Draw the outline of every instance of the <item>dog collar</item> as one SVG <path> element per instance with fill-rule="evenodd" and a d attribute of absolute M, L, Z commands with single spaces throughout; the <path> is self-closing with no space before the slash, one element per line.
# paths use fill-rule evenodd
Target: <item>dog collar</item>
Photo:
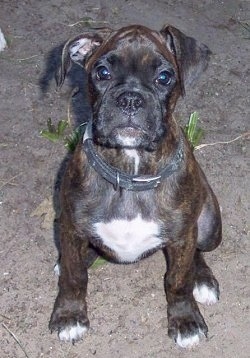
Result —
<path fill-rule="evenodd" d="M 111 184 L 113 184 L 115 190 L 118 190 L 120 188 L 127 190 L 136 191 L 144 191 L 156 188 L 160 184 L 162 180 L 170 176 L 178 170 L 182 161 L 184 156 L 183 149 L 183 142 L 182 138 L 181 138 L 175 153 L 172 158 L 170 162 L 165 167 L 160 170 L 156 176 L 144 175 L 130 175 L 126 173 L 121 171 L 114 167 L 110 165 L 99 156 L 95 149 L 93 144 L 92 131 L 92 125 L 91 120 L 87 125 L 83 139 L 83 148 L 86 155 L 89 163 L 95 171 Z"/>

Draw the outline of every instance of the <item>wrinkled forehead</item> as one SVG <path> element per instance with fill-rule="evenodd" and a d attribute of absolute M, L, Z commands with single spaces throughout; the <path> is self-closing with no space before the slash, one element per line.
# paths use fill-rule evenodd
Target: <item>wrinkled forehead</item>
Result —
<path fill-rule="evenodd" d="M 151 66 L 155 67 L 160 66 L 162 59 L 172 63 L 175 68 L 175 60 L 173 55 L 169 49 L 168 49 L 164 39 L 158 32 L 150 30 L 141 26 L 137 27 L 131 27 L 120 30 L 110 36 L 101 46 L 96 54 L 97 58 L 107 55 L 110 61 L 114 63 L 119 62 L 131 66 Z"/>
<path fill-rule="evenodd" d="M 145 44 L 140 44 L 139 47 L 137 42 L 133 42 L 131 45 L 121 43 L 116 49 L 112 50 L 105 56 L 109 63 L 115 67 L 118 66 L 122 66 L 128 68 L 132 71 L 135 71 L 144 68 L 156 68 L 160 66 L 165 59 L 153 49 Z"/>
<path fill-rule="evenodd" d="M 160 54 L 168 60 L 171 60 L 173 56 L 167 48 L 162 37 L 158 32 L 150 30 L 141 26 L 122 29 L 108 39 L 106 45 L 108 49 L 115 51 L 122 57 L 127 58 L 128 61 L 130 57 L 137 56 L 142 62 L 151 61 L 155 58 Z"/>

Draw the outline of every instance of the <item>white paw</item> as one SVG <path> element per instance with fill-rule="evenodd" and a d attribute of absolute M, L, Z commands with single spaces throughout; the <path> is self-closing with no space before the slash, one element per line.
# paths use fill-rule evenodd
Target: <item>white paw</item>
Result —
<path fill-rule="evenodd" d="M 193 295 L 196 301 L 202 304 L 210 305 L 214 304 L 218 302 L 218 295 L 215 289 L 211 288 L 204 284 L 200 285 L 195 284 L 195 286 L 193 290 Z"/>
<path fill-rule="evenodd" d="M 58 263 L 56 263 L 54 267 L 54 274 L 58 276 L 60 276 L 60 264 Z"/>
<path fill-rule="evenodd" d="M 199 334 L 197 334 L 191 335 L 187 337 L 188 336 L 182 336 L 179 331 L 176 339 L 176 343 L 182 348 L 189 349 L 193 348 L 193 347 L 198 345 L 200 341 L 200 337 L 205 335 L 200 331 L 199 330 Z"/>
<path fill-rule="evenodd" d="M 87 327 L 82 325 L 78 322 L 76 323 L 78 324 L 71 326 L 69 326 L 64 329 L 60 331 L 58 335 L 60 340 L 63 341 L 74 343 L 74 342 L 79 340 L 83 338 L 84 334 L 86 333 L 88 329 Z"/>

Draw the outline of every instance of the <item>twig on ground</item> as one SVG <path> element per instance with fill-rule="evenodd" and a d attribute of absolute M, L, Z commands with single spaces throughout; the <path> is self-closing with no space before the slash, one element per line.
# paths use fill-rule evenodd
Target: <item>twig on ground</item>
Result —
<path fill-rule="evenodd" d="M 8 185 L 8 184 L 13 186 L 17 186 L 19 184 L 13 183 L 12 182 L 13 180 L 22 174 L 23 173 L 20 173 L 14 176 L 8 180 L 4 182 L 3 180 L 2 183 L 4 184 L 0 185 L 0 190 L 2 190 L 4 186 Z"/>
<path fill-rule="evenodd" d="M 26 58 L 17 58 L 16 61 L 26 61 L 34 58 L 40 56 L 38 55 L 34 55 Z"/>
<path fill-rule="evenodd" d="M 6 323 L 2 323 L 3 328 L 10 334 L 22 350 L 25 355 L 26 358 L 30 358 L 29 357 L 25 349 L 18 338 L 16 336 L 5 324 Z"/>
<path fill-rule="evenodd" d="M 0 315 L 3 319 L 10 320 L 10 318 L 0 313 Z"/>
<path fill-rule="evenodd" d="M 68 24 L 69 27 L 73 27 L 81 24 L 85 25 L 89 25 L 98 23 L 103 24 L 108 24 L 108 22 L 106 21 L 96 21 L 90 18 L 87 17 L 83 19 L 76 22 L 77 23 Z"/>
<path fill-rule="evenodd" d="M 229 141 L 222 141 L 211 143 L 207 143 L 199 145 L 194 148 L 194 150 L 198 150 L 208 146 L 212 146 L 220 144 L 229 144 L 236 141 L 240 139 L 247 138 L 249 137 L 250 139 L 250 132 L 247 132 Z"/>

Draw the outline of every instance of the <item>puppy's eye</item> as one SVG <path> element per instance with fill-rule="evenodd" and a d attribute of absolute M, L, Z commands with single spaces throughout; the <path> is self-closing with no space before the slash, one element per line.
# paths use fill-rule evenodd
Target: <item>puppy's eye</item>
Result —
<path fill-rule="evenodd" d="M 167 70 L 160 72 L 160 73 L 157 78 L 156 81 L 156 83 L 163 85 L 168 85 L 170 84 L 172 79 L 172 74 L 168 71 Z"/>
<path fill-rule="evenodd" d="M 105 66 L 101 66 L 97 68 L 97 71 L 96 76 L 98 80 L 109 80 L 111 79 L 111 75 L 108 69 Z"/>

